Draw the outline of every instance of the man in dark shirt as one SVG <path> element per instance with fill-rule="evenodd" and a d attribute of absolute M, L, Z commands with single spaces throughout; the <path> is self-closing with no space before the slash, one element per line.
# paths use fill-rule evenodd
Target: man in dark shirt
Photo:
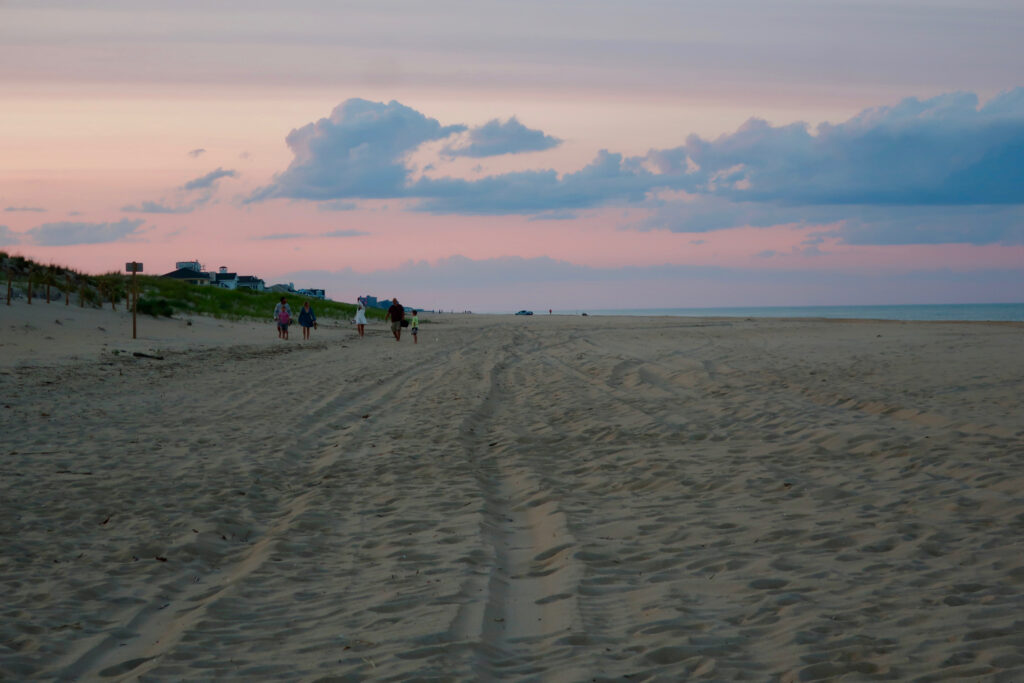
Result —
<path fill-rule="evenodd" d="M 404 310 L 404 306 L 400 304 L 397 298 L 393 298 L 393 303 L 389 308 L 385 316 L 386 321 L 390 319 L 391 323 L 391 330 L 396 341 L 400 341 L 401 329 L 401 323 L 405 315 Z"/>

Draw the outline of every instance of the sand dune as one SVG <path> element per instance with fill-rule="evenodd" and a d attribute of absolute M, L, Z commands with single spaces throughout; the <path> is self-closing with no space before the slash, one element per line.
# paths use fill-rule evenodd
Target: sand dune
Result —
<path fill-rule="evenodd" d="M 0 592 L 0 678 L 386 680 L 831 680 L 1024 680 L 1024 325 L 574 317 L 440 316 L 423 325 L 419 344 L 395 343 L 382 325 L 372 325 L 361 341 L 347 322 L 321 326 L 310 342 L 277 340 L 269 324 L 147 319 L 140 341 L 97 330 L 124 329 L 125 314 L 23 305 L 0 307 Z"/>

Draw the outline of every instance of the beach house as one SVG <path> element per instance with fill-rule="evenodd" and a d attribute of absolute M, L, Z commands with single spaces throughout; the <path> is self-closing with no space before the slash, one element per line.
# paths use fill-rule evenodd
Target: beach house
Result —
<path fill-rule="evenodd" d="M 176 262 L 176 270 L 166 274 L 161 277 L 180 280 L 197 285 L 214 285 L 229 289 L 248 289 L 261 292 L 266 290 L 265 282 L 259 277 L 248 275 L 240 276 L 236 273 L 228 271 L 227 266 L 220 266 L 216 272 L 207 272 L 198 260 Z"/>

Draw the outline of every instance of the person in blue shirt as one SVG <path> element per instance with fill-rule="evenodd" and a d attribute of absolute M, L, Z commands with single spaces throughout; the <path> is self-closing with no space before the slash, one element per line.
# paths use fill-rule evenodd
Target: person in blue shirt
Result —
<path fill-rule="evenodd" d="M 303 332 L 303 339 L 306 340 L 310 339 L 310 334 L 311 328 L 317 327 L 316 317 L 314 312 L 310 305 L 309 301 L 305 301 L 302 308 L 300 310 L 298 320 Z"/>

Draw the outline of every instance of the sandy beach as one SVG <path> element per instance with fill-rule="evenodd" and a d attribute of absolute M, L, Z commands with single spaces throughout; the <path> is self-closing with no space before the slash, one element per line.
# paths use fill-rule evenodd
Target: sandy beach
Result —
<path fill-rule="evenodd" d="M 127 313 L 20 302 L 0 310 L 0 680 L 423 680 L 630 681 L 1024 680 L 1024 324 L 539 316 L 429 315 L 417 343 L 395 343 L 380 322 L 359 339 L 349 321 L 325 321 L 310 342 L 277 340 L 272 323 L 140 318 L 135 341 Z"/>

